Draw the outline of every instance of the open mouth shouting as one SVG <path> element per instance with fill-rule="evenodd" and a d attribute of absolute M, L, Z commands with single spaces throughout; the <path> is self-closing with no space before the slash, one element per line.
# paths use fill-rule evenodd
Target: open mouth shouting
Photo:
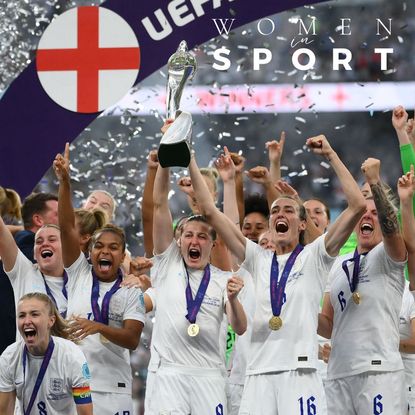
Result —
<path fill-rule="evenodd" d="M 29 327 L 24 329 L 23 328 L 23 332 L 25 339 L 29 341 L 34 340 L 35 337 L 37 332 L 36 331 L 34 328 Z"/>
<path fill-rule="evenodd" d="M 276 222 L 276 226 L 275 228 L 277 233 L 286 233 L 288 230 L 288 224 L 286 222 L 282 221 L 278 221 Z"/>
<path fill-rule="evenodd" d="M 195 248 L 190 248 L 188 252 L 188 254 L 191 260 L 193 260 L 197 261 L 201 257 L 201 253 L 199 249 Z"/>
<path fill-rule="evenodd" d="M 112 263 L 110 260 L 106 259 L 100 259 L 98 262 L 98 266 L 100 271 L 103 272 L 107 272 L 111 269 L 112 265 Z"/>
<path fill-rule="evenodd" d="M 48 249 L 43 249 L 45 250 L 42 250 L 40 254 L 41 254 L 41 257 L 45 259 L 45 258 L 49 258 L 53 256 L 53 254 L 52 250 Z"/>
<path fill-rule="evenodd" d="M 374 229 L 372 225 L 372 224 L 365 222 L 363 223 L 362 223 L 360 227 L 360 231 L 362 235 L 367 236 L 371 235 L 373 233 Z"/>

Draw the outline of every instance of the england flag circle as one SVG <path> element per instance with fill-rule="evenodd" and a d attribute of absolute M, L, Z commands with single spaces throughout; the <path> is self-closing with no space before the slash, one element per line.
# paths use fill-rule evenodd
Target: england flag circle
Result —
<path fill-rule="evenodd" d="M 51 99 L 61 106 L 71 111 L 85 113 L 92 113 L 100 111 L 118 102 L 134 84 L 140 67 L 140 51 L 137 39 L 132 29 L 126 21 L 117 14 L 105 8 L 93 6 L 84 6 L 68 10 L 57 18 L 48 26 L 39 42 L 36 58 L 36 66 L 39 79 L 44 89 Z"/>

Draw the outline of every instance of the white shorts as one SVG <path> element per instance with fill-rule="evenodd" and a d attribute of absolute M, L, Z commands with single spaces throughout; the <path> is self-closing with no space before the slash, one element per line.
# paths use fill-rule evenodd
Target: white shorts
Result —
<path fill-rule="evenodd" d="M 92 391 L 91 392 L 93 404 L 93 415 L 133 415 L 133 407 L 132 396 L 128 394 L 112 393 Z"/>
<path fill-rule="evenodd" d="M 313 370 L 297 370 L 266 374 L 254 375 L 250 375 L 246 377 L 245 384 L 239 414 L 244 415 L 297 415 L 310 414 L 327 415 L 326 401 L 322 381 L 317 371 Z"/>
<path fill-rule="evenodd" d="M 146 385 L 145 392 L 144 413 L 146 415 L 157 415 L 150 409 L 151 407 L 151 397 L 154 390 L 154 385 L 156 376 L 156 372 L 154 371 L 149 371 L 147 372 Z"/>
<path fill-rule="evenodd" d="M 240 407 L 243 392 L 244 386 L 242 385 L 229 383 L 227 388 L 228 410 L 228 415 L 238 415 Z"/>
<path fill-rule="evenodd" d="M 407 414 L 407 397 L 404 371 L 400 370 L 393 372 L 365 372 L 361 374 L 333 380 L 326 380 L 325 387 L 329 413 L 339 415 L 366 415 L 371 414 L 378 415 L 402 415 Z"/>
<path fill-rule="evenodd" d="M 192 368 L 174 365 L 161 365 L 157 371 L 155 380 L 150 409 L 154 414 L 161 415 L 227 415 L 227 405 L 225 387 L 225 378 L 219 369 L 197 368 Z"/>

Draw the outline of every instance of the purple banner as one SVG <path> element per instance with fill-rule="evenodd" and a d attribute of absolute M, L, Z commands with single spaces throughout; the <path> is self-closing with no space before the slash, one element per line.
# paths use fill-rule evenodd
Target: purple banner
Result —
<path fill-rule="evenodd" d="M 2 186 L 14 188 L 24 197 L 30 192 L 50 166 L 57 152 L 63 151 L 65 141 L 73 141 L 99 114 L 84 114 L 72 112 L 61 107 L 49 98 L 40 84 L 33 61 L 10 86 L 0 101 L 0 121 L 1 129 L 0 152 L 1 156 L 0 171 L 0 182 Z M 216 0 L 183 1 L 179 3 L 171 1 L 153 0 L 148 2 L 132 0 L 110 0 L 101 5 L 117 13 L 129 23 L 138 38 L 141 51 L 141 66 L 137 81 L 139 82 L 164 65 L 181 40 L 186 39 L 189 49 L 219 35 L 212 18 L 235 18 L 233 28 L 282 11 L 304 5 L 319 2 L 308 0 L 282 0 L 278 1 L 260 0 L 253 1 L 247 0 L 226 1 Z M 156 32 L 164 29 L 168 35 L 159 40 L 153 40 L 142 22 L 145 17 L 153 25 Z M 172 15 L 181 16 L 180 27 L 175 24 Z M 165 25 L 162 29 L 160 21 Z M 172 8 L 174 4 L 177 11 Z"/>

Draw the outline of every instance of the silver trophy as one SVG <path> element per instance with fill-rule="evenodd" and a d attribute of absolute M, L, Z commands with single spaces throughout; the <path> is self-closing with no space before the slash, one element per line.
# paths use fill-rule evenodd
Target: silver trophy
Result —
<path fill-rule="evenodd" d="M 187 81 L 193 77 L 196 71 L 197 65 L 195 57 L 188 51 L 187 43 L 183 40 L 180 44 L 177 50 L 168 60 L 168 76 L 166 102 L 167 111 L 165 117 L 176 120 L 162 137 L 158 153 L 158 158 L 162 167 L 169 167 L 176 166 L 187 167 L 190 161 L 191 143 L 191 132 L 192 118 L 190 114 L 180 111 L 180 102 L 183 90 Z"/>

